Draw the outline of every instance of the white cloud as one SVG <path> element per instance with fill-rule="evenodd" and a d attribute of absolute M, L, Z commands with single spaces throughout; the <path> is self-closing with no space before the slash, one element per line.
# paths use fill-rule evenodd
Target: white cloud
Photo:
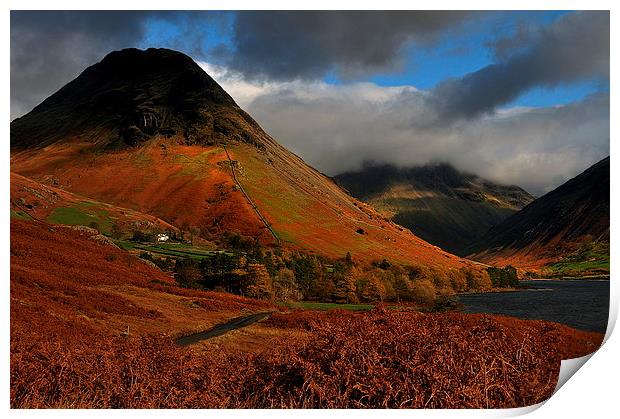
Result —
<path fill-rule="evenodd" d="M 426 99 L 429 93 L 410 86 L 383 87 L 372 83 L 329 84 L 324 82 L 249 82 L 240 75 L 206 63 L 199 63 L 211 76 L 278 141 L 301 156 L 310 164 L 329 175 L 358 168 L 364 161 L 371 160 L 408 166 L 436 161 L 447 161 L 459 168 L 499 182 L 517 184 L 538 195 L 550 190 L 609 154 L 609 95 L 600 94 L 569 105 L 544 108 L 517 107 L 500 110 L 491 115 L 441 125 Z"/>

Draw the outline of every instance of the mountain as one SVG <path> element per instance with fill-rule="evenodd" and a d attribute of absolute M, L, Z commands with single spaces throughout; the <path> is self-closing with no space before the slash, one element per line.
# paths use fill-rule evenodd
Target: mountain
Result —
<path fill-rule="evenodd" d="M 529 193 L 516 186 L 501 185 L 481 178 L 475 175 L 461 172 L 447 163 L 441 163 L 401 169 L 391 165 L 366 165 L 361 170 L 340 174 L 335 177 L 336 182 L 345 188 L 354 196 L 370 204 L 385 214 L 397 223 L 406 227 L 425 240 L 453 253 L 462 254 L 470 243 L 488 231 L 493 225 L 497 224 L 528 204 L 534 199 Z"/>
<path fill-rule="evenodd" d="M 101 62 L 88 68 L 76 78 L 32 110 L 29 114 L 15 120 L 11 124 L 11 148 L 18 149 L 35 146 L 40 147 L 67 138 L 82 139 L 106 148 L 117 148 L 126 145 L 137 145 L 157 136 L 171 137 L 180 136 L 185 144 L 210 145 L 222 139 L 243 135 L 245 142 L 263 146 L 262 141 L 269 141 L 261 134 L 259 126 L 243 111 L 239 108 L 231 97 L 188 56 L 174 51 L 162 49 L 149 49 L 145 51 L 134 49 L 126 49 L 108 54 Z"/>
<path fill-rule="evenodd" d="M 232 232 L 255 239 L 264 245 L 276 245 L 331 257 L 343 257 L 349 251 L 355 260 L 369 261 L 386 258 L 395 262 L 442 267 L 456 267 L 471 263 L 445 252 L 390 221 L 365 204 L 352 198 L 329 178 L 314 169 L 271 137 L 210 77 L 193 61 L 183 53 L 162 49 L 129 49 L 111 53 L 25 115 L 11 122 L 11 170 L 30 179 L 99 201 L 127 208 L 157 217 L 170 224 L 216 242 Z"/>
<path fill-rule="evenodd" d="M 516 266 L 535 269 L 581 252 L 584 246 L 591 246 L 591 243 L 609 243 L 610 174 L 610 158 L 606 157 L 576 177 L 536 200 L 492 229 L 472 246 L 470 250 L 474 259 L 489 263 L 506 264 L 510 263 Z"/>

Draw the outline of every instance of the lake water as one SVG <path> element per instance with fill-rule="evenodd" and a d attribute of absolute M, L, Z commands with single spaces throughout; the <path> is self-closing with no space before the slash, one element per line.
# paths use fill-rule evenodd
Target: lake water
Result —
<path fill-rule="evenodd" d="M 534 281 L 521 281 L 521 283 L 534 288 L 521 291 L 500 293 L 491 293 L 460 295 L 459 299 L 465 306 L 465 313 L 489 313 L 505 315 L 526 319 L 545 320 L 561 323 L 579 329 L 604 333 L 607 327 L 609 307 L 609 281 L 605 280 L 536 280 Z"/>

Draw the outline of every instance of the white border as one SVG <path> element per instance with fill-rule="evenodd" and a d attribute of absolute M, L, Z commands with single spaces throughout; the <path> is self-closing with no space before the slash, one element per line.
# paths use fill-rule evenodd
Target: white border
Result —
<path fill-rule="evenodd" d="M 214 412 L 176 411 L 105 411 L 101 413 L 114 417 L 163 417 L 173 414 L 177 417 L 194 417 L 198 415 L 216 415 L 222 419 L 237 419 L 239 415 L 260 419 L 294 416 L 299 419 L 304 419 L 317 416 L 371 418 L 384 414 L 398 417 L 423 416 L 448 417 L 484 417 L 513 416 L 534 410 L 533 417 L 560 417 L 564 418 L 581 417 L 610 417 L 617 409 L 618 376 L 620 371 L 618 359 L 620 344 L 616 335 L 609 336 L 618 313 L 618 291 L 615 264 L 612 265 L 610 320 L 606 343 L 592 357 L 582 369 L 539 409 L 529 408 L 509 410 L 475 411 L 464 410 L 448 411 L 376 411 L 372 410 L 338 411 L 263 411 L 259 410 L 245 411 L 226 410 Z M 3 48 L 3 86 L 2 115 L 10 116 L 10 23 L 9 10 L 38 10 L 52 9 L 85 10 L 116 9 L 121 10 L 199 10 L 203 9 L 218 10 L 328 9 L 343 9 L 394 10 L 407 9 L 430 10 L 440 9 L 457 10 L 571 10 L 590 9 L 611 10 L 611 85 L 615 86 L 618 54 L 616 9 L 611 1 L 541 0 L 503 1 L 499 3 L 486 0 L 473 0 L 466 2 L 436 0 L 432 2 L 419 2 L 384 0 L 380 2 L 317 0 L 303 4 L 281 1 L 242 1 L 230 0 L 194 1 L 180 0 L 169 2 L 158 0 L 129 2 L 117 0 L 109 0 L 105 2 L 91 2 L 59 0 L 54 2 L 44 1 L 21 1 L 9 0 L 2 18 Z M 9 225 L 9 123 L 4 126 L 1 186 L 4 195 L 1 205 L 2 248 L 0 254 L 3 275 L 2 312 L 5 323 L 0 330 L 2 337 L 2 378 L 0 392 L 2 407 L 8 410 L 9 404 Z M 8 412 L 13 416 L 26 417 L 40 416 L 51 417 L 71 416 L 82 417 L 93 414 L 89 411 L 32 411 L 21 410 Z M 612 226 L 611 231 L 611 251 L 613 261 L 618 260 L 617 255 L 618 234 L 613 220 L 618 208 L 618 195 L 611 193 Z M 611 137 L 617 133 L 616 89 L 611 89 Z M 619 178 L 618 165 L 611 164 L 612 185 L 616 185 Z M 615 154 L 615 141 L 610 141 L 611 154 Z"/>

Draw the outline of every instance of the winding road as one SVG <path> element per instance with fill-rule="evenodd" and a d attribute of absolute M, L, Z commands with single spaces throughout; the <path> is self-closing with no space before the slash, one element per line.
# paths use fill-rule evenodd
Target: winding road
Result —
<path fill-rule="evenodd" d="M 180 346 L 188 346 L 210 338 L 216 337 L 237 329 L 243 328 L 270 316 L 273 312 L 260 312 L 245 316 L 235 318 L 226 323 L 217 325 L 208 330 L 181 337 L 175 340 L 175 343 Z"/>

